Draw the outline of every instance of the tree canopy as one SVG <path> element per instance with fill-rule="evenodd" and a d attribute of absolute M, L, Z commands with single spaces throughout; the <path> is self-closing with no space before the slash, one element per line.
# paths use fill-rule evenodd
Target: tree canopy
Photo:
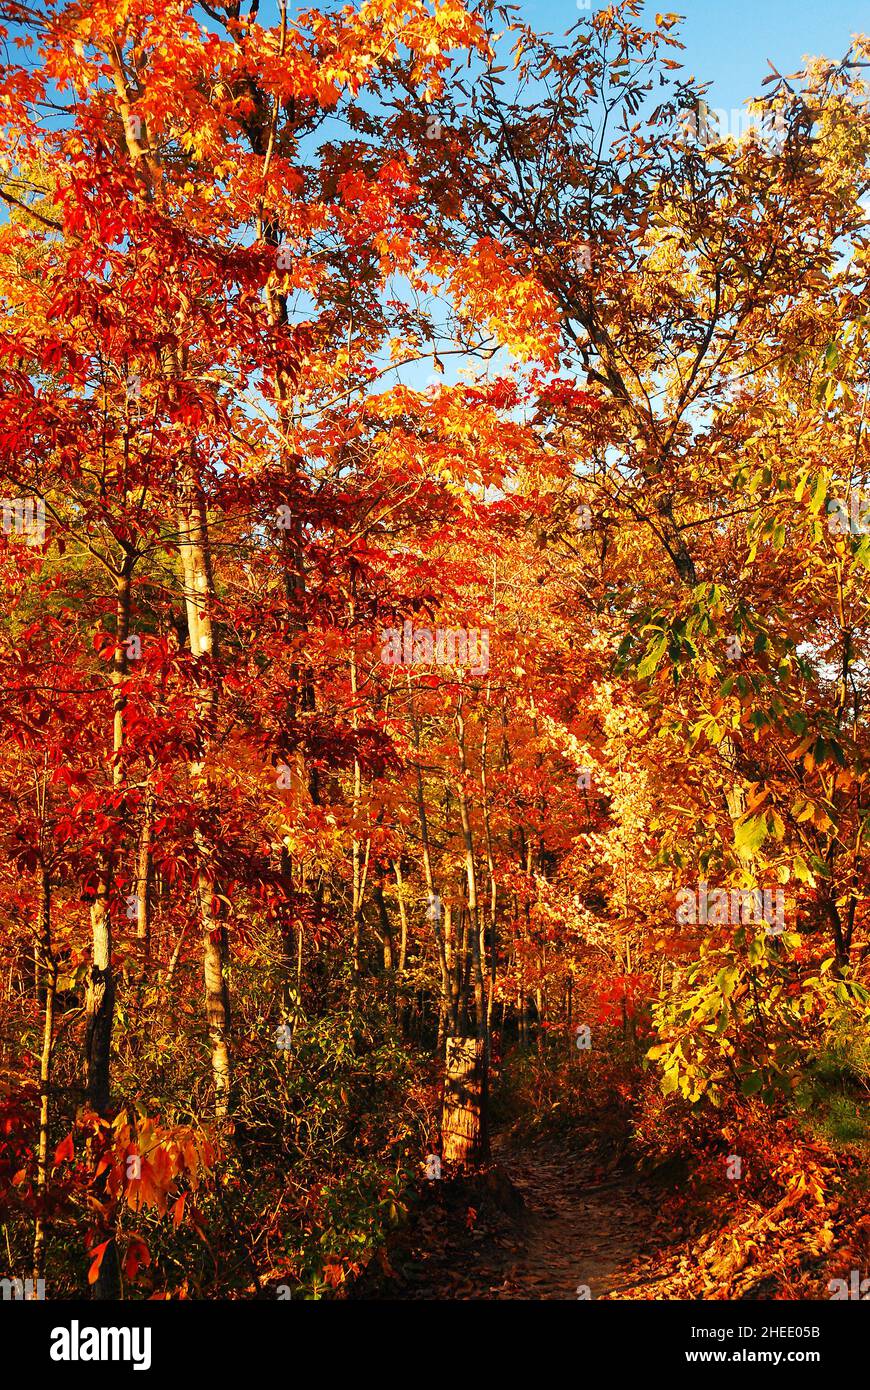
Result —
<path fill-rule="evenodd" d="M 395 0 L 259 14 L 258 0 L 0 3 L 0 469 L 2 473 L 0 735 L 0 1209 L 13 1275 L 44 1279 L 55 1297 L 350 1297 L 381 1269 L 436 1177 L 488 1169 L 491 1134 L 603 1132 L 605 1147 L 642 1165 L 687 1164 L 666 1216 L 688 1248 L 715 1209 L 715 1262 L 690 1277 L 673 1266 L 659 1297 L 779 1296 L 819 1298 L 870 1255 L 866 1099 L 870 1068 L 867 899 L 870 478 L 868 451 L 868 39 L 792 74 L 769 71 L 737 132 L 710 115 L 706 87 L 685 75 L 677 16 L 646 18 L 638 0 L 590 12 L 558 38 L 536 32 L 512 6 Z M 469 1111 L 451 1090 L 462 1057 L 480 1090 Z M 781 1254 L 764 1262 L 758 1232 L 774 1221 Z"/>

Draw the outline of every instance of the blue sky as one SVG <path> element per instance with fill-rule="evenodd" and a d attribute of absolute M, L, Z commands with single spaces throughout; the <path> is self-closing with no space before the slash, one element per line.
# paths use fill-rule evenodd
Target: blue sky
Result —
<path fill-rule="evenodd" d="M 708 105 L 729 108 L 741 106 L 747 98 L 759 94 L 761 81 L 769 72 L 768 57 L 782 72 L 795 72 L 805 55 L 842 57 L 853 33 L 870 31 L 870 9 L 865 0 L 659 0 L 646 6 L 651 24 L 656 12 L 675 12 L 685 16 L 680 35 L 686 51 L 680 56 L 689 74 L 713 83 L 708 99 Z M 578 10 L 574 0 L 518 0 L 521 14 L 532 26 L 559 34 L 588 12 Z M 590 0 L 591 6 L 600 8 L 600 0 Z"/>

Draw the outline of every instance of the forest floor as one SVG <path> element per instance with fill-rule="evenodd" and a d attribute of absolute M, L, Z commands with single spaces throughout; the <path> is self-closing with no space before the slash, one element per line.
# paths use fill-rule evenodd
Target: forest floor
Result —
<path fill-rule="evenodd" d="M 428 1183 L 412 1223 L 391 1246 L 377 1273 L 369 1270 L 352 1297 L 401 1299 L 564 1300 L 622 1294 L 645 1278 L 645 1269 L 659 1254 L 663 1234 L 653 1231 L 661 1195 L 650 1182 L 640 1179 L 598 1140 L 575 1146 L 550 1137 L 514 1144 L 508 1135 L 494 1137 L 492 1167 L 478 1179 Z"/>
<path fill-rule="evenodd" d="M 352 1299 L 385 1300 L 765 1299 L 830 1297 L 827 1280 L 831 1270 L 863 1268 L 870 1250 L 870 1210 L 866 1200 L 830 1193 L 824 1206 L 820 1186 L 831 1174 L 816 1165 L 812 1148 L 801 1152 L 799 1177 L 777 1203 L 709 1191 L 702 1204 L 685 1204 L 685 1176 L 668 1164 L 652 1175 L 640 1175 L 630 1161 L 626 1139 L 593 1121 L 584 1133 L 534 1136 L 501 1131 L 493 1139 L 491 1164 L 475 1175 L 421 1183 L 407 1220 L 347 1293 Z"/>

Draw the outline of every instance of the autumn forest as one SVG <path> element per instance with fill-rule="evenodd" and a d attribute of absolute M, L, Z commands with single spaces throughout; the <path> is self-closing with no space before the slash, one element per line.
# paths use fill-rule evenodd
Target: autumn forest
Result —
<path fill-rule="evenodd" d="M 295 10 L 279 0 L 0 0 L 0 656 L 0 1275 L 6 1300 L 132 1302 L 548 1300 L 832 1303 L 870 1299 L 870 611 L 869 38 L 791 71 L 759 57 L 757 97 L 739 112 L 720 112 L 685 58 L 680 19 L 633 0 L 571 9 L 558 33 L 493 0 L 367 0 Z"/>

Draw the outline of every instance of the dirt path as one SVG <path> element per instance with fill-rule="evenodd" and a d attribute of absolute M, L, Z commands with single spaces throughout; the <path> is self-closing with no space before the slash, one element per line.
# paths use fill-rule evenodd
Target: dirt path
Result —
<path fill-rule="evenodd" d="M 549 1143 L 516 1155 L 505 1152 L 501 1160 L 526 1204 L 520 1223 L 520 1247 L 506 1281 L 504 1295 L 536 1300 L 596 1298 L 630 1284 L 629 1270 L 649 1247 L 653 1208 L 652 1197 L 629 1175 L 618 1172 L 602 1178 L 593 1152 L 566 1154 Z"/>
<path fill-rule="evenodd" d="M 488 1300 L 517 1299 L 537 1301 L 594 1298 L 629 1287 L 637 1278 L 650 1250 L 656 1197 L 631 1174 L 602 1162 L 600 1149 L 568 1149 L 551 1139 L 515 1150 L 498 1140 L 493 1151 L 497 1166 L 487 1185 L 474 1187 L 454 1182 L 430 1184 L 409 1240 L 394 1252 L 385 1279 L 357 1296 L 372 1298 Z"/>

